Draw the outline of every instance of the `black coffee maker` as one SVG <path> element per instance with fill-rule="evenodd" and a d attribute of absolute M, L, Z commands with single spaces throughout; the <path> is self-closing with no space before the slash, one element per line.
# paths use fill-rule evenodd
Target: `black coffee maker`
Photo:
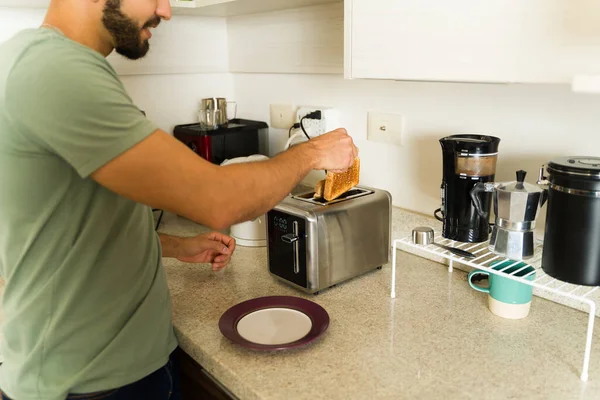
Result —
<path fill-rule="evenodd" d="M 216 129 L 206 130 L 200 123 L 195 123 L 175 126 L 173 133 L 175 138 L 187 145 L 193 151 L 211 163 L 219 165 L 226 160 L 241 157 L 246 157 L 258 154 L 269 156 L 268 126 L 265 122 L 240 119 L 233 119 L 228 121 L 227 126 L 222 126 Z"/>
<path fill-rule="evenodd" d="M 470 192 L 477 183 L 494 182 L 500 138 L 491 136 L 472 134 L 451 135 L 440 140 L 443 154 L 443 179 L 441 187 L 442 207 L 435 212 L 436 218 L 443 222 L 442 237 L 460 242 L 477 243 L 487 241 L 489 236 L 489 227 L 488 220 L 480 216 L 470 196 Z M 492 198 L 492 193 L 484 193 L 481 198 L 481 203 L 484 211 L 489 215 Z M 441 217 L 437 215 L 441 210 Z"/>

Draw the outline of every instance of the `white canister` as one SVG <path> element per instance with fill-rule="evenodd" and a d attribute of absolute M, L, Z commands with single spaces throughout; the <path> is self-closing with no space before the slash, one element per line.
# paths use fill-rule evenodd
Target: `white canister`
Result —
<path fill-rule="evenodd" d="M 266 247 L 266 218 L 264 214 L 254 220 L 232 225 L 230 228 L 230 234 L 236 241 L 238 245 L 246 247 Z M 240 163 L 263 161 L 268 159 L 268 157 L 261 155 L 254 155 L 247 157 L 242 157 L 226 160 L 221 164 L 222 166 Z"/>

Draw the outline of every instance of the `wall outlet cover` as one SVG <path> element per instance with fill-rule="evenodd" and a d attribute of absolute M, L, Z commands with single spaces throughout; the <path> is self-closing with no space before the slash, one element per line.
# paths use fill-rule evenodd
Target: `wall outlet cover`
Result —
<path fill-rule="evenodd" d="M 339 112 L 337 109 L 329 107 L 307 106 L 302 106 L 298 108 L 296 121 L 299 122 L 303 117 L 312 112 L 317 110 L 321 110 L 321 120 L 309 119 L 304 119 L 303 125 L 309 136 L 314 137 L 318 136 L 336 129 L 340 127 L 340 119 Z"/>
<path fill-rule="evenodd" d="M 369 141 L 377 142 L 402 146 L 402 138 L 405 132 L 406 118 L 404 115 L 400 114 L 369 112 L 368 115 L 368 127 L 367 132 Z"/>
<path fill-rule="evenodd" d="M 283 129 L 289 129 L 296 121 L 296 108 L 294 105 L 284 104 L 270 104 L 270 125 L 272 128 Z"/>

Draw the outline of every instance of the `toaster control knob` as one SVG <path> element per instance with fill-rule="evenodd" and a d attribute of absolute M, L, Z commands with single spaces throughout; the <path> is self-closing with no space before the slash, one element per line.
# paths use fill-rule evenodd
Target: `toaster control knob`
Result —
<path fill-rule="evenodd" d="M 297 242 L 299 239 L 298 235 L 293 233 L 289 234 L 287 234 L 282 236 L 281 238 L 283 242 L 291 244 Z"/>

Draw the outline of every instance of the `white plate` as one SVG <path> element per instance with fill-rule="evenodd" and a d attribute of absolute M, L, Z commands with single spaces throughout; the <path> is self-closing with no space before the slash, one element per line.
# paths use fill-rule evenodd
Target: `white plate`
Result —
<path fill-rule="evenodd" d="M 254 343 L 266 345 L 280 345 L 294 342 L 301 339 L 307 335 L 312 328 L 312 320 L 305 314 L 296 310 L 285 308 L 269 308 L 253 312 L 243 317 L 237 324 L 237 332 L 243 338 Z"/>

